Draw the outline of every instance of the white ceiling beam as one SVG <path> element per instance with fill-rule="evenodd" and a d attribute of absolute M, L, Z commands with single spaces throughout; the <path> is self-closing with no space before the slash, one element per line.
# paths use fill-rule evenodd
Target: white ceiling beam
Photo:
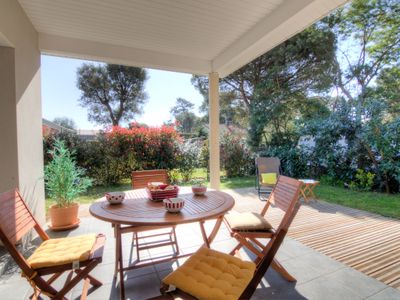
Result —
<path fill-rule="evenodd" d="M 219 73 L 220 77 L 224 77 L 237 70 L 254 59 L 265 53 L 289 38 L 300 32 L 318 20 L 330 13 L 331 11 L 347 2 L 349 0 L 298 0 L 294 1 L 286 1 L 274 12 L 266 17 L 228 47 L 212 61 L 212 70 Z"/>
<path fill-rule="evenodd" d="M 39 48 L 43 54 L 54 55 L 82 59 L 132 66 L 159 69 L 194 74 L 205 75 L 211 72 L 211 62 L 207 60 L 166 53 L 108 44 L 78 39 L 39 33 Z"/>

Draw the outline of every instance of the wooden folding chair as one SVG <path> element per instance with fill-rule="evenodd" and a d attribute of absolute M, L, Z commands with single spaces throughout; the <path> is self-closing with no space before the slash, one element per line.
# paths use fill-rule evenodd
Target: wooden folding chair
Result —
<path fill-rule="evenodd" d="M 256 255 L 255 264 L 260 262 L 269 246 L 262 243 L 259 239 L 271 239 L 275 236 L 277 232 L 265 218 L 267 211 L 271 204 L 282 210 L 284 214 L 279 226 L 280 227 L 288 228 L 291 221 L 294 217 L 293 213 L 298 213 L 293 208 L 299 205 L 300 190 L 302 185 L 300 181 L 281 175 L 278 179 L 277 183 L 269 197 L 267 202 L 260 214 L 252 212 L 238 213 L 230 213 L 225 216 L 224 221 L 230 233 L 239 243 L 230 253 L 235 254 L 238 250 L 244 246 Z M 276 259 L 274 259 L 271 266 L 285 278 L 289 281 L 296 281 Z"/>
<path fill-rule="evenodd" d="M 276 184 L 275 183 L 271 184 L 263 182 L 262 178 L 262 174 L 269 173 L 275 173 L 277 177 L 281 174 L 281 166 L 280 159 L 276 157 L 257 157 L 255 160 L 256 170 L 255 187 L 258 193 L 260 200 L 267 200 L 269 195 L 272 191 Z"/>
<path fill-rule="evenodd" d="M 34 291 L 31 298 L 36 299 L 41 299 L 40 295 L 42 294 L 54 299 L 65 299 L 65 295 L 82 280 L 85 280 L 83 287 L 81 299 L 85 299 L 88 291 L 89 282 L 94 287 L 98 287 L 103 284 L 89 274 L 102 260 L 103 248 L 105 240 L 105 236 L 100 234 L 58 239 L 50 239 L 46 233 L 39 224 L 23 200 L 18 190 L 13 190 L 0 194 L 0 238 L 3 244 L 18 265 L 22 271 L 22 276 L 26 278 L 32 287 Z M 28 259 L 21 254 L 15 244 L 32 229 L 35 230 L 43 242 Z M 66 271 L 70 271 L 63 287 L 58 290 L 52 286 L 52 283 Z M 52 275 L 47 280 L 42 277 L 47 275 Z"/>
<path fill-rule="evenodd" d="M 131 179 L 132 178 L 131 182 L 132 186 L 133 189 L 137 189 L 147 187 L 148 183 L 151 182 L 161 182 L 167 184 L 169 183 L 168 171 L 164 169 L 154 169 L 156 170 L 152 170 L 134 171 L 133 170 Z"/>
<path fill-rule="evenodd" d="M 244 261 L 231 255 L 208 249 L 202 248 L 187 260 L 183 265 L 163 279 L 161 290 L 162 295 L 151 299 L 153 300 L 170 299 L 185 299 L 189 300 L 196 299 L 250 299 L 269 267 L 273 263 L 274 258 L 286 235 L 289 227 L 295 216 L 300 206 L 300 202 L 292 198 L 285 201 L 286 212 L 281 223 L 269 240 L 267 244 L 261 252 L 258 263 Z M 284 179 L 285 183 L 294 187 L 298 191 L 295 181 Z M 283 183 L 281 180 L 281 188 Z"/>
<path fill-rule="evenodd" d="M 176 235 L 175 226 L 166 226 L 162 227 L 156 226 L 152 227 L 146 226 L 127 226 L 122 229 L 124 233 L 129 232 L 133 232 L 132 243 L 132 247 L 136 247 L 137 261 L 139 262 L 141 261 L 140 256 L 140 251 L 146 250 L 148 249 L 162 247 L 171 245 L 171 246 L 175 247 L 175 255 L 179 255 L 179 248 Z M 169 183 L 169 179 L 167 170 L 163 169 L 152 170 L 136 171 L 132 172 L 132 188 L 135 189 L 143 188 L 147 187 L 148 183 L 153 182 L 161 182 L 167 184 Z M 140 232 L 155 230 L 159 230 L 160 229 L 170 229 L 165 232 L 155 234 L 147 235 L 139 235 Z M 140 242 L 144 239 L 149 238 L 159 237 L 160 236 L 167 236 L 167 239 L 164 239 L 151 242 L 144 243 Z"/>

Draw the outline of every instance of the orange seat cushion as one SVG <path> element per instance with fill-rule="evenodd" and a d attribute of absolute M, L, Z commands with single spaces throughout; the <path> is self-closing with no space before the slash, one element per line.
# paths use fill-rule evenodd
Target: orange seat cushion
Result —
<path fill-rule="evenodd" d="M 249 283 L 254 275 L 256 265 L 252 262 L 244 261 L 236 257 L 207 248 L 203 246 L 183 264 L 183 265 L 163 279 L 163 283 L 175 286 L 181 290 L 199 299 L 224 299 L 231 300 L 238 299 Z"/>
<path fill-rule="evenodd" d="M 27 260 L 30 265 L 33 269 L 56 266 L 70 263 L 78 261 L 82 262 L 89 259 L 90 253 L 96 240 L 96 234 L 81 235 L 81 236 L 52 239 L 44 241 Z"/>

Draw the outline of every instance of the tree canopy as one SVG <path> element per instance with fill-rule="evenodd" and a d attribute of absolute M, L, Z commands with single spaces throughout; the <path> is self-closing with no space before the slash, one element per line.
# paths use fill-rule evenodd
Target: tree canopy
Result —
<path fill-rule="evenodd" d="M 103 125 L 119 125 L 121 121 L 131 121 L 138 115 L 142 114 L 142 109 L 147 97 L 144 90 L 144 85 L 147 78 L 147 73 L 145 69 L 140 68 L 109 64 L 102 65 L 88 64 L 84 64 L 77 71 L 78 78 L 77 85 L 82 92 L 81 98 L 79 100 L 81 106 L 88 109 L 88 120 Z"/>
<path fill-rule="evenodd" d="M 77 127 L 75 121 L 73 119 L 66 117 L 57 117 L 53 119 L 53 123 L 57 124 L 66 128 L 73 129 L 74 131 Z"/>
<path fill-rule="evenodd" d="M 390 72 L 388 69 L 392 68 L 398 61 L 400 54 L 400 2 L 397 0 L 355 0 L 343 8 L 338 10 L 326 19 L 326 23 L 334 30 L 338 41 L 338 48 L 334 62 L 334 72 L 331 73 L 333 83 L 337 88 L 340 96 L 344 97 L 354 109 L 358 121 L 360 123 L 365 113 L 366 103 L 372 91 L 370 87 L 375 85 L 375 81 L 380 78 L 381 82 L 386 79 Z M 396 71 L 396 67 L 392 71 L 392 76 Z M 392 77 L 392 87 L 393 83 L 394 76 Z"/>
<path fill-rule="evenodd" d="M 177 127 L 178 131 L 185 134 L 189 134 L 193 133 L 198 121 L 198 117 L 194 114 L 193 110 L 194 108 L 194 104 L 187 100 L 183 98 L 177 98 L 175 106 L 171 108 L 170 112 L 174 117 L 177 123 Z"/>
<path fill-rule="evenodd" d="M 330 86 L 330 77 L 326 75 L 331 71 L 332 61 L 335 49 L 335 36 L 329 27 L 323 24 L 312 26 L 261 56 L 232 74 L 222 79 L 220 84 L 221 94 L 221 115 L 232 115 L 231 110 L 241 111 L 238 116 L 250 116 L 240 123 L 249 121 L 250 144 L 256 147 L 271 133 L 276 133 L 281 137 L 282 130 L 286 132 L 292 125 L 293 118 L 300 114 L 310 112 L 304 107 L 309 104 L 318 111 L 323 110 L 324 102 L 316 97 L 310 100 L 305 101 L 309 95 L 327 90 Z M 208 81 L 205 77 L 193 76 L 192 83 L 203 95 L 208 106 L 208 98 L 206 92 Z M 228 96 L 229 103 L 224 103 L 224 96 Z"/>

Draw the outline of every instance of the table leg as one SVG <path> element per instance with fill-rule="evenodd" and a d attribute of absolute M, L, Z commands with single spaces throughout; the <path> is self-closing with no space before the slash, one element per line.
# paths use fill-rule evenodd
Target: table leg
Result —
<path fill-rule="evenodd" d="M 206 247 L 209 248 L 210 248 L 210 244 L 205 230 L 204 225 L 205 221 L 201 221 L 199 222 L 200 226 L 201 232 L 203 239 L 204 242 Z"/>
<path fill-rule="evenodd" d="M 208 238 L 208 242 L 210 245 L 215 238 L 220 228 L 223 221 L 223 216 L 219 216 L 221 217 L 218 217 L 215 224 L 213 229 L 210 234 Z"/>
<path fill-rule="evenodd" d="M 117 262 L 120 278 L 120 287 L 119 285 L 120 291 L 120 299 L 123 300 L 125 299 L 124 280 L 124 269 L 123 264 L 122 245 L 122 239 L 121 226 L 118 224 L 115 225 L 116 231 L 116 235 L 117 245 L 116 254 Z"/>
<path fill-rule="evenodd" d="M 116 278 L 119 270 L 119 249 L 121 245 L 120 244 L 118 237 L 117 225 L 115 225 L 113 224 L 114 231 L 115 245 L 115 263 L 114 278 Z"/>
<path fill-rule="evenodd" d="M 315 189 L 317 185 L 312 185 L 310 188 L 310 194 L 313 199 L 316 199 L 316 195 L 314 193 L 314 189 Z"/>
<path fill-rule="evenodd" d="M 219 216 L 221 217 L 218 217 L 214 226 L 209 236 L 207 236 L 204 226 L 205 221 L 201 221 L 199 222 L 201 231 L 205 246 L 209 248 L 210 248 L 210 245 L 215 238 L 221 226 L 223 220 L 223 216 Z"/>
<path fill-rule="evenodd" d="M 308 201 L 305 191 L 306 193 L 306 186 L 305 186 L 303 187 L 302 187 L 300 191 L 301 191 L 301 194 L 305 202 L 308 203 Z"/>

